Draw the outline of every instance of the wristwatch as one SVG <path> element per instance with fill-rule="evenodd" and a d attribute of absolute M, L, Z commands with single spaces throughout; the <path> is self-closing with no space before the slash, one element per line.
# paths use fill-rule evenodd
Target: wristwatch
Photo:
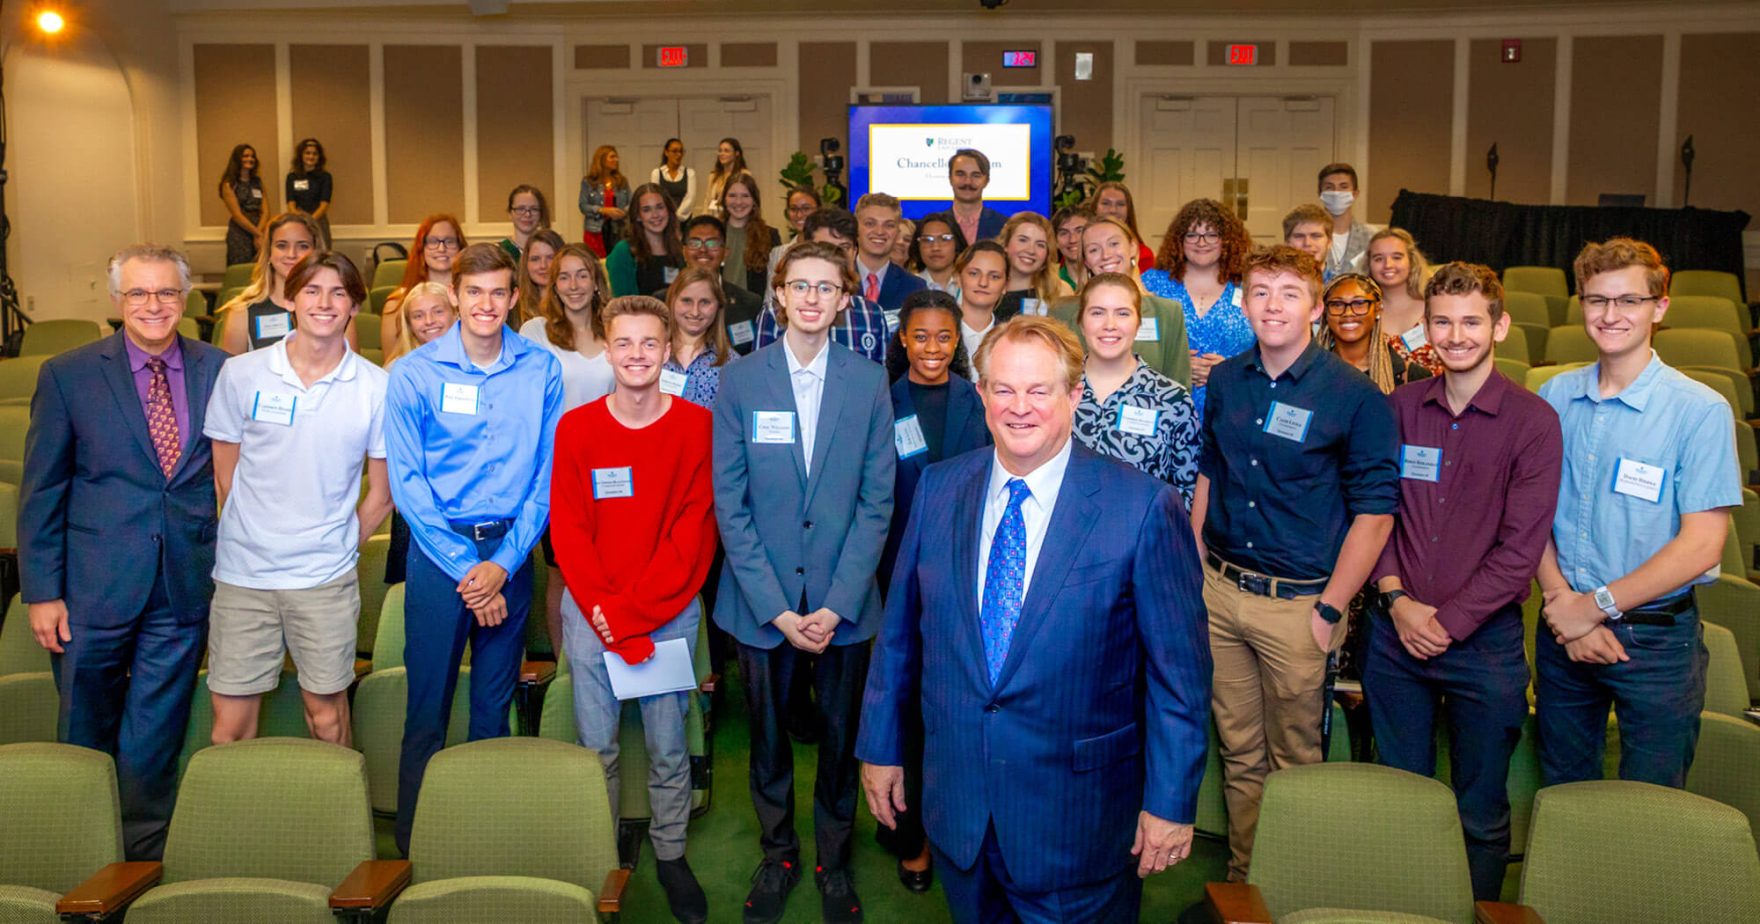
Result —
<path fill-rule="evenodd" d="M 1380 595 L 1380 601 L 1384 612 L 1390 614 L 1394 603 L 1399 599 L 1409 595 L 1402 589 L 1394 589 Z"/>
<path fill-rule="evenodd" d="M 1595 605 L 1603 611 L 1609 621 L 1619 621 L 1623 615 L 1622 611 L 1617 608 L 1612 593 L 1605 584 L 1593 590 L 1593 598 Z"/>
<path fill-rule="evenodd" d="M 1315 606 L 1315 610 L 1322 619 L 1329 624 L 1336 625 L 1343 618 L 1343 614 L 1338 609 L 1323 601 L 1318 601 Z"/>

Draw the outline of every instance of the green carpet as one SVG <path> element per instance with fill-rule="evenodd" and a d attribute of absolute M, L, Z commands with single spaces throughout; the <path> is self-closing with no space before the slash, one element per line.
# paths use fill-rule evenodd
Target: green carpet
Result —
<path fill-rule="evenodd" d="M 707 892 L 713 922 L 736 922 L 760 856 L 757 823 L 748 792 L 748 744 L 742 686 L 730 664 L 715 711 L 714 770 L 710 810 L 691 822 L 687 857 Z M 881 923 L 939 924 L 951 920 L 939 886 L 923 896 L 906 890 L 896 878 L 894 858 L 875 842 L 875 822 L 860 798 L 853 848 L 853 866 L 867 921 Z M 1186 908 L 1201 899 L 1204 882 L 1224 878 L 1227 850 L 1224 844 L 1200 838 L 1190 860 L 1147 881 L 1140 920 L 1147 922 L 1171 922 Z M 811 794 L 817 748 L 795 745 L 796 819 L 808 874 L 791 896 L 784 922 L 819 922 L 819 897 L 810 875 L 813 858 Z M 622 919 L 629 924 L 661 924 L 672 921 L 655 875 L 652 849 L 647 843 L 629 890 Z"/>

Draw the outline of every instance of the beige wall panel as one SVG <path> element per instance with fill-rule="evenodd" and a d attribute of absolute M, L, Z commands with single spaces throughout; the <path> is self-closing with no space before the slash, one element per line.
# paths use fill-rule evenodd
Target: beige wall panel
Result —
<path fill-rule="evenodd" d="M 1341 41 L 1291 41 L 1289 45 L 1289 66 L 1346 66 L 1349 62 L 1349 43 Z"/>
<path fill-rule="evenodd" d="M 1657 135 L 1659 131 L 1663 40 L 1659 35 L 1581 37 L 1573 42 L 1567 197 L 1568 204 L 1595 205 L 1601 193 L 1642 193 L 1652 205 L 1656 200 Z"/>
<path fill-rule="evenodd" d="M 870 44 L 870 85 L 878 87 L 918 87 L 921 104 L 940 104 L 948 102 L 948 46 L 946 42 L 875 42 Z"/>
<path fill-rule="evenodd" d="M 554 212 L 558 191 L 553 188 L 555 131 L 552 48 L 548 46 L 481 45 L 476 48 L 478 214 L 481 221 L 506 221 L 507 194 L 516 184 L 531 184 L 545 191 Z"/>
<path fill-rule="evenodd" d="M 777 45 L 771 41 L 764 43 L 723 43 L 720 47 L 720 65 L 726 67 L 776 67 L 778 59 Z"/>
<path fill-rule="evenodd" d="M 1116 68 L 1113 55 L 1114 43 L 1110 41 L 1057 41 L 1056 46 L 1056 84 L 1060 90 L 1060 124 L 1056 126 L 1057 133 L 1075 135 L 1078 149 L 1102 154 L 1108 147 L 1123 147 L 1114 134 L 1113 89 Z M 1083 81 L 1075 80 L 1076 55 L 1080 52 L 1094 53 L 1093 78 Z"/>
<path fill-rule="evenodd" d="M 1393 200 L 1402 186 L 1419 192 L 1446 194 L 1449 188 L 1452 113 L 1454 42 L 1445 40 L 1377 41 L 1370 46 L 1370 103 L 1369 148 L 1371 177 L 1363 177 L 1372 187 L 1363 217 L 1375 223 L 1386 223 Z"/>
<path fill-rule="evenodd" d="M 316 138 L 323 146 L 334 183 L 333 199 L 327 216 L 333 225 L 374 223 L 371 133 L 369 46 L 363 45 L 290 45 L 289 67 L 292 90 L 292 125 L 295 142 L 308 137 Z M 294 150 L 284 153 L 291 168 Z M 284 191 L 285 180 L 278 180 L 276 189 Z"/>
<path fill-rule="evenodd" d="M 846 158 L 849 150 L 847 141 L 849 90 L 855 84 L 855 42 L 802 42 L 799 47 L 798 112 L 800 149 L 811 156 L 817 153 L 819 139 L 832 135 L 845 142 L 843 152 Z M 841 176 L 847 182 L 847 172 Z M 786 158 L 778 157 L 780 163 Z"/>
<path fill-rule="evenodd" d="M 1544 204 L 1550 201 L 1557 43 L 1555 38 L 1522 38 L 1521 61 L 1507 64 L 1501 60 L 1501 39 L 1475 39 L 1469 43 L 1469 88 L 1465 194 L 1470 197 L 1483 198 L 1490 195 L 1490 175 L 1486 167 L 1486 154 L 1494 141 L 1500 150 L 1496 192 L 1498 200 L 1526 204 Z"/>
<path fill-rule="evenodd" d="M 389 221 L 394 224 L 418 223 L 429 213 L 448 212 L 464 220 L 462 48 L 432 45 L 407 46 L 387 45 L 383 50 Z"/>
<path fill-rule="evenodd" d="M 229 217 L 217 187 L 234 146 L 242 142 L 252 145 L 260 159 L 267 209 L 272 212 L 280 207 L 285 153 L 278 150 L 274 45 L 265 44 L 197 44 L 193 47 L 198 177 L 199 217 L 202 226 L 225 227 Z"/>
<path fill-rule="evenodd" d="M 1691 34 L 1682 36 L 1677 133 L 1670 156 L 1677 157 L 1680 144 L 1688 135 L 1694 136 L 1695 156 L 1691 205 L 1708 208 L 1741 209 L 1760 216 L 1760 119 L 1756 119 L 1756 101 L 1760 99 L 1760 32 L 1720 34 Z M 1680 205 L 1684 188 L 1684 172 L 1676 162 L 1675 203 Z M 1749 232 L 1760 231 L 1760 225 L 1750 223 Z"/>
<path fill-rule="evenodd" d="M 1136 41 L 1135 46 L 1135 63 L 1140 66 L 1192 66 L 1195 62 L 1194 41 Z"/>
<path fill-rule="evenodd" d="M 628 69 L 630 65 L 630 46 L 622 44 L 574 45 L 574 68 L 579 69 Z"/>

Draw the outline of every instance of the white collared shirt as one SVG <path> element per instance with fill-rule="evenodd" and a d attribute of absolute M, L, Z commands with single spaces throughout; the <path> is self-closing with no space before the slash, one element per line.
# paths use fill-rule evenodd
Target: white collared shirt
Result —
<path fill-rule="evenodd" d="M 1012 475 L 997 458 L 993 458 L 985 496 L 981 525 L 976 594 L 981 609 L 984 584 L 993 538 L 1009 502 L 1008 482 L 1015 477 L 1023 477 L 1030 494 L 1022 503 L 1021 509 L 1025 531 L 1025 559 L 1021 593 L 1024 604 L 1033 577 L 1036 564 L 1064 479 L 1074 443 L 1073 438 L 1068 438 L 1060 451 L 1033 471 L 1023 476 Z"/>
<path fill-rule="evenodd" d="M 865 297 L 869 275 L 875 277 L 876 295 L 875 300 L 878 299 L 878 289 L 884 285 L 887 272 L 893 265 L 888 261 L 883 261 L 878 269 L 869 268 L 862 262 L 862 258 L 859 254 L 855 261 L 861 289 L 860 293 Z"/>
<path fill-rule="evenodd" d="M 806 470 L 810 476 L 817 424 L 828 364 L 829 342 L 822 344 L 818 354 L 804 365 L 798 361 L 792 347 L 784 337 L 784 350 L 798 418 Z"/>
<path fill-rule="evenodd" d="M 991 323 L 982 330 L 976 330 L 967 325 L 962 318 L 959 323 L 959 330 L 971 370 L 970 374 L 973 382 L 977 382 L 976 353 L 984 338 L 996 325 L 993 317 Z"/>
<path fill-rule="evenodd" d="M 213 578 L 226 583 L 261 590 L 311 589 L 333 581 L 355 568 L 359 536 L 357 511 L 364 458 L 386 459 L 383 420 L 388 374 L 349 350 L 336 368 L 307 387 L 292 367 L 286 350 L 299 335 L 297 331 L 275 344 L 228 359 L 222 367 L 207 409 L 203 433 L 211 439 L 240 444 L 238 462 L 220 519 Z"/>

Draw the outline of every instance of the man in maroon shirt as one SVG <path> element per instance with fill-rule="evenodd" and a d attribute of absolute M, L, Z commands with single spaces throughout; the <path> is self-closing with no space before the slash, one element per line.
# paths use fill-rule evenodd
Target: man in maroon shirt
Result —
<path fill-rule="evenodd" d="M 1446 370 L 1442 377 L 1401 386 L 1391 396 L 1400 435 L 1400 499 L 1394 531 L 1371 576 L 1378 590 L 1362 678 L 1382 763 L 1427 776 L 1434 774 L 1436 718 L 1445 717 L 1451 732 L 1452 779 L 1463 824 L 1475 899 L 1498 899 L 1510 847 L 1510 807 L 1505 783 L 1510 759 L 1527 714 L 1528 669 L 1524 654 L 1521 608 L 1550 532 L 1561 477 L 1562 441 L 1557 415 L 1547 403 L 1497 373 L 1493 352 L 1510 327 L 1499 278 L 1485 266 L 1455 262 L 1442 266 L 1427 285 L 1425 329 Z"/>

